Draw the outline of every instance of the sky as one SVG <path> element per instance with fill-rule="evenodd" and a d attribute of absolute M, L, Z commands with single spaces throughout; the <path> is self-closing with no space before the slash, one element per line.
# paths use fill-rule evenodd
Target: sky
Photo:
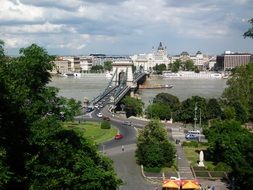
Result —
<path fill-rule="evenodd" d="M 253 0 L 56 0 L 0 0 L 0 39 L 5 42 L 5 52 L 9 55 L 17 55 L 20 48 L 25 47 L 35 43 L 45 48 L 49 54 L 60 55 L 88 55 L 92 53 L 101 53 L 113 55 L 130 55 L 142 53 L 151 53 L 152 47 L 157 48 L 161 41 L 166 48 L 169 55 L 181 54 L 182 50 L 194 55 L 198 51 L 211 55 L 218 55 L 223 53 L 228 50 L 235 52 L 248 52 L 253 53 L 253 39 L 247 38 L 243 39 L 243 33 L 252 26 L 247 21 L 253 17 Z"/>

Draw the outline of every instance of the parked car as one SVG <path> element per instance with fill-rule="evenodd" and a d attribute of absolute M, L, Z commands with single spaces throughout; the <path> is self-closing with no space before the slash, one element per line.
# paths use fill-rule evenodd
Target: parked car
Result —
<path fill-rule="evenodd" d="M 102 113 L 99 113 L 98 112 L 97 117 L 102 118 L 103 117 Z"/>
<path fill-rule="evenodd" d="M 123 138 L 123 135 L 122 134 L 118 134 L 116 135 L 115 136 L 115 140 L 119 140 Z"/>
<path fill-rule="evenodd" d="M 132 122 L 130 121 L 125 121 L 124 120 L 123 125 L 132 126 Z"/>
<path fill-rule="evenodd" d="M 185 136 L 186 139 L 197 139 L 198 137 L 198 135 L 194 134 L 188 134 L 188 132 Z"/>

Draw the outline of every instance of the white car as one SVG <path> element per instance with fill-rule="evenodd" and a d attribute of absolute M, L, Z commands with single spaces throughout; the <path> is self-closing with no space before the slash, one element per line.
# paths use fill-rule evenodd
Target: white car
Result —
<path fill-rule="evenodd" d="M 99 114 L 98 112 L 97 117 L 102 118 L 103 116 L 100 112 Z"/>

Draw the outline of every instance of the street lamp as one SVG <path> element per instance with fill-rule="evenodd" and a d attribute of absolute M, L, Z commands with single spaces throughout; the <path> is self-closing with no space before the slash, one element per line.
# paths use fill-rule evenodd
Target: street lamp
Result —
<path fill-rule="evenodd" d="M 195 107 L 194 111 L 195 109 L 194 122 L 194 130 L 196 130 L 196 122 L 197 120 L 196 115 L 197 107 L 197 103 L 195 103 Z"/>

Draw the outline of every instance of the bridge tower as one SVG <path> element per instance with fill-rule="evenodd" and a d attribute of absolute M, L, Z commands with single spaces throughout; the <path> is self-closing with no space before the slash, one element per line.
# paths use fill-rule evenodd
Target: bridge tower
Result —
<path fill-rule="evenodd" d="M 134 87 L 134 82 L 133 84 L 134 79 L 133 76 L 133 72 L 132 68 L 133 66 L 133 62 L 130 60 L 124 59 L 126 60 L 117 60 L 112 63 L 112 65 L 113 73 L 117 72 L 115 76 L 112 81 L 114 85 L 121 85 L 119 84 L 123 81 L 121 80 L 126 80 L 126 85 L 130 87 Z"/>

